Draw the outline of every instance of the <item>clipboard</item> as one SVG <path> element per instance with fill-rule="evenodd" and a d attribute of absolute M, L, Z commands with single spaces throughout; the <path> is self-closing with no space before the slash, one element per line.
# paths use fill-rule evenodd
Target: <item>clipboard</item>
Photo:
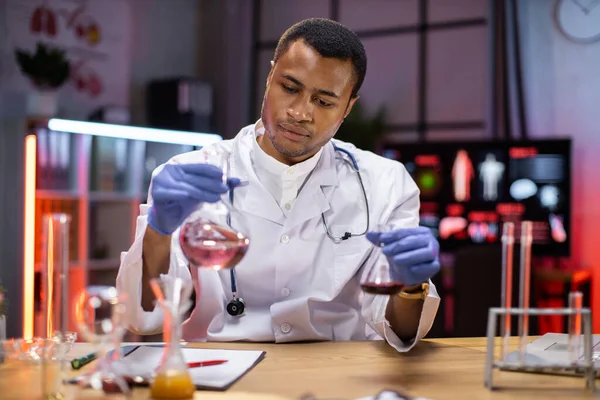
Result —
<path fill-rule="evenodd" d="M 238 350 L 220 349 L 192 348 L 182 347 L 182 353 L 186 362 L 190 362 L 220 359 L 229 360 L 226 364 L 188 369 L 197 390 L 226 391 L 264 359 L 266 352 L 261 350 Z M 133 386 L 148 386 L 155 369 L 159 364 L 165 345 L 150 344 L 152 345 L 128 345 L 120 347 L 123 356 L 124 366 L 127 371 L 123 375 L 142 377 L 146 379 L 137 382 L 134 380 L 128 383 Z M 67 382 L 75 384 L 81 381 L 84 375 L 80 375 Z"/>

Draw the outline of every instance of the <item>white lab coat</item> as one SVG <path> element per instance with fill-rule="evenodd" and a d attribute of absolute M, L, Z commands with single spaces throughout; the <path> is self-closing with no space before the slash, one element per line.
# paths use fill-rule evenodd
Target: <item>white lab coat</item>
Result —
<path fill-rule="evenodd" d="M 366 225 L 366 210 L 356 173 L 343 161 L 331 142 L 326 145 L 317 165 L 298 195 L 293 208 L 286 218 L 277 202 L 258 180 L 251 161 L 255 127 L 251 125 L 242 129 L 234 139 L 220 142 L 213 145 L 230 153 L 231 174 L 250 184 L 235 189 L 234 204 L 244 211 L 249 219 L 251 244 L 246 256 L 235 269 L 238 293 L 246 302 L 246 313 L 240 317 L 229 316 L 225 308 L 232 296 L 229 271 L 200 270 L 190 269 L 178 243 L 179 230 L 172 235 L 169 275 L 193 279 L 197 293 L 196 305 L 181 331 L 186 341 L 265 341 L 278 343 L 311 340 L 367 340 L 384 339 L 399 351 L 407 351 L 430 331 L 440 301 L 435 287 L 430 283 L 430 293 L 424 303 L 416 340 L 404 344 L 394 333 L 385 317 L 389 297 L 364 294 L 359 285 L 361 276 L 374 257 L 370 257 L 371 243 L 362 235 L 336 244 L 326 236 L 321 218 L 323 212 L 331 233 L 338 237 L 347 231 L 354 233 L 364 232 Z M 335 141 L 336 145 L 350 150 L 357 160 L 368 198 L 371 229 L 381 222 L 393 220 L 407 227 L 417 227 L 419 215 L 419 190 L 402 164 L 356 148 L 348 143 Z M 142 334 L 159 333 L 162 329 L 162 313 L 159 308 L 146 312 L 141 308 L 142 240 L 147 224 L 147 212 L 152 200 L 149 195 L 148 203 L 140 206 L 134 243 L 122 256 L 117 281 L 119 291 L 128 293 L 128 321 L 132 331 Z M 170 163 L 191 163 L 200 161 L 199 151 L 176 155 Z"/>

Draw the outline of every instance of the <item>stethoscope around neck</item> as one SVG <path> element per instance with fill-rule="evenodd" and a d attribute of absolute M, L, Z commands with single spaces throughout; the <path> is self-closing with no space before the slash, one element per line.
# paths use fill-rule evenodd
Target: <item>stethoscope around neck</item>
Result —
<path fill-rule="evenodd" d="M 355 233 L 345 232 L 342 236 L 336 237 L 329 230 L 324 213 L 321 214 L 323 226 L 326 234 L 336 244 L 340 243 L 353 237 L 362 236 L 367 233 L 370 223 L 368 199 L 357 161 L 350 151 L 339 147 L 332 143 L 335 151 L 342 153 L 347 156 L 346 158 L 342 156 L 342 160 L 356 173 L 362 193 L 366 211 L 366 226 L 363 232 L 359 233 Z M 243 315 L 246 307 L 244 300 L 238 294 L 237 285 L 234 268 L 230 268 L 230 273 L 232 300 L 227 304 L 226 309 L 228 314 L 235 317 Z M 233 204 L 234 196 L 233 190 L 229 190 L 229 197 L 231 204 Z"/>

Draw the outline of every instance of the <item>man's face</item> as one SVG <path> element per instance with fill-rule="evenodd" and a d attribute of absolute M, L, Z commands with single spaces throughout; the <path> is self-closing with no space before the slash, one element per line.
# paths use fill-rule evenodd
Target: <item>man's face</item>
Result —
<path fill-rule="evenodd" d="M 299 40 L 291 44 L 272 67 L 268 77 L 262 108 L 262 119 L 266 132 L 260 142 L 262 148 L 269 154 L 280 161 L 289 165 L 297 163 L 309 158 L 313 155 L 334 136 L 343 120 L 350 111 L 357 97 L 350 99 L 351 93 L 355 83 L 351 61 L 322 57 L 303 41 Z"/>

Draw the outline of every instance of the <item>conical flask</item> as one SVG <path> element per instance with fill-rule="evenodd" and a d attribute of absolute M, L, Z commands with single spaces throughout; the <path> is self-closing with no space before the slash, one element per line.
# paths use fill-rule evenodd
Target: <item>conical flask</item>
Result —
<path fill-rule="evenodd" d="M 394 281 L 390 274 L 390 263 L 383 251 L 383 243 L 378 242 L 373 245 L 372 253 L 370 258 L 371 262 L 361 281 L 361 289 L 366 293 L 378 295 L 393 295 L 399 293 L 406 286 L 401 282 Z M 377 232 L 383 233 L 391 231 L 397 227 L 392 224 L 383 224 L 377 226 Z"/>
<path fill-rule="evenodd" d="M 183 356 L 180 343 L 182 334 L 181 329 L 182 316 L 187 311 L 191 304 L 190 298 L 193 288 L 191 282 L 180 278 L 175 278 L 168 275 L 161 275 L 161 277 L 152 279 L 151 286 L 164 316 L 163 323 L 163 332 L 165 345 L 161 360 L 153 378 L 151 386 L 151 393 L 154 398 L 177 399 L 185 399 L 194 397 L 195 388 L 188 370 L 187 364 Z"/>

